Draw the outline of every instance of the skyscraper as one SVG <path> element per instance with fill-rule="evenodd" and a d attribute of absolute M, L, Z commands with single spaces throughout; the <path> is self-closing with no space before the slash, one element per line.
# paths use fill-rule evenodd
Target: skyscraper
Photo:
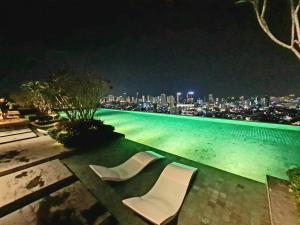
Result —
<path fill-rule="evenodd" d="M 179 104 L 181 100 L 181 97 L 182 93 L 181 92 L 177 92 L 176 97 L 176 103 Z"/>
<path fill-rule="evenodd" d="M 197 102 L 199 105 L 203 105 L 204 102 L 203 101 L 200 97 L 198 100 L 197 98 Z"/>
<path fill-rule="evenodd" d="M 194 92 L 193 91 L 189 91 L 188 93 L 187 91 L 187 102 L 188 104 L 192 104 L 194 101 Z"/>
<path fill-rule="evenodd" d="M 166 105 L 167 103 L 166 94 L 164 93 L 162 93 L 160 97 L 160 100 L 162 105 Z"/>
<path fill-rule="evenodd" d="M 210 103 L 214 102 L 213 94 L 209 94 L 208 99 L 208 100 Z"/>
<path fill-rule="evenodd" d="M 169 106 L 170 107 L 174 107 L 175 103 L 175 99 L 173 95 L 169 95 L 171 96 L 167 96 L 167 102 Z"/>
<path fill-rule="evenodd" d="M 115 101 L 114 100 L 114 95 L 110 94 L 108 97 L 108 101 L 111 102 Z"/>
<path fill-rule="evenodd" d="M 136 92 L 136 103 L 140 102 L 139 101 L 139 92 Z"/>
<path fill-rule="evenodd" d="M 122 96 L 124 101 L 125 100 L 127 99 L 127 93 L 125 91 Z"/>

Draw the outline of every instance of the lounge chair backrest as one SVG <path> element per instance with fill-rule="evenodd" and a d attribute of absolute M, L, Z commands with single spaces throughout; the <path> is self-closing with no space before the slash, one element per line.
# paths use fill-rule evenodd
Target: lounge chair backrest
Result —
<path fill-rule="evenodd" d="M 167 165 L 154 185 L 149 192 L 142 196 L 129 198 L 122 201 L 124 204 L 148 220 L 155 224 L 160 225 L 165 224 L 171 221 L 176 215 L 180 209 L 187 191 L 190 182 L 193 175 L 197 170 L 197 168 L 192 167 L 177 163 L 172 163 Z"/>
<path fill-rule="evenodd" d="M 169 206 L 169 210 L 170 208 L 173 214 L 178 210 L 178 206 L 182 206 L 181 205 L 185 196 L 191 179 L 194 173 L 198 169 L 177 163 L 173 162 L 166 167 L 161 174 L 157 181 L 153 187 L 145 196 L 154 197 L 160 198 L 165 204 Z"/>
<path fill-rule="evenodd" d="M 154 152 L 148 151 L 144 152 L 140 152 L 131 157 L 131 159 L 136 161 L 139 163 L 144 164 L 153 160 Z M 130 159 L 128 160 L 126 161 L 130 161 Z"/>
<path fill-rule="evenodd" d="M 146 166 L 155 161 L 159 159 L 164 158 L 164 156 L 163 156 L 151 151 L 147 151 L 145 152 L 141 152 L 137 153 L 130 158 L 128 160 L 117 166 L 108 168 L 103 166 L 94 165 L 90 165 L 90 167 L 102 180 L 113 181 L 122 181 L 127 180 L 133 177 L 146 167 Z"/>
<path fill-rule="evenodd" d="M 120 177 L 128 178 L 132 176 L 132 174 L 136 174 L 146 166 L 144 165 L 148 165 L 151 162 L 157 159 L 162 158 L 164 157 L 151 151 L 147 151 L 145 152 L 140 152 L 136 154 L 123 163 L 115 167 L 111 168 L 114 171 L 119 174 Z"/>

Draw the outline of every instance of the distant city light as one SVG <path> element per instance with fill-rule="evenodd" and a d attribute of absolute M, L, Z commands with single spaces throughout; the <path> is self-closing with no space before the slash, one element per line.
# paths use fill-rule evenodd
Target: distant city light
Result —
<path fill-rule="evenodd" d="M 300 108 L 300 97 L 296 97 L 295 95 L 279 96 L 258 95 L 254 96 L 224 97 L 215 96 L 211 93 L 206 96 L 199 97 L 195 100 L 194 96 L 195 91 L 187 91 L 186 96 L 182 96 L 186 93 L 176 92 L 176 96 L 163 93 L 156 96 L 142 94 L 139 98 L 139 92 L 136 97 L 132 96 L 115 96 L 111 94 L 104 98 L 102 102 L 104 108 L 119 109 L 131 111 L 141 111 L 193 116 L 208 117 L 228 119 L 252 121 L 259 121 L 277 123 L 281 123 L 299 126 L 300 122 L 298 115 Z"/>

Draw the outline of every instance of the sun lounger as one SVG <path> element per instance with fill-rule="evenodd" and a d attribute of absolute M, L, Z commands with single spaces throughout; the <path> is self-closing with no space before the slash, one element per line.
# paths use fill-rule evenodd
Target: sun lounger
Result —
<path fill-rule="evenodd" d="M 111 181 L 122 181 L 127 180 L 133 177 L 137 174 L 149 164 L 159 159 L 164 158 L 164 156 L 163 156 L 151 151 L 146 151 L 144 152 L 140 152 L 134 155 L 126 161 L 118 166 L 110 168 L 109 168 L 102 166 L 94 165 L 90 165 L 90 167 L 102 180 Z"/>
<path fill-rule="evenodd" d="M 182 204 L 188 188 L 191 179 L 193 175 L 197 170 L 196 168 L 173 162 L 165 167 L 163 171 L 155 184 L 149 192 L 144 195 L 140 197 L 135 197 L 126 199 L 122 201 L 124 204 L 146 219 L 157 225 L 168 223 L 170 221 L 175 217 L 180 208 Z"/>

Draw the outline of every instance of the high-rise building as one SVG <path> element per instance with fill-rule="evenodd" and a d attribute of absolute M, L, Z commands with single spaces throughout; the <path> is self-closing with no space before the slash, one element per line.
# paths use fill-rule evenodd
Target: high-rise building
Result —
<path fill-rule="evenodd" d="M 122 100 L 122 96 L 117 96 L 116 99 L 117 103 L 118 102 Z"/>
<path fill-rule="evenodd" d="M 108 100 L 109 102 L 113 102 L 114 100 L 114 95 L 110 94 L 109 96 L 108 94 Z"/>
<path fill-rule="evenodd" d="M 131 97 L 131 101 L 132 103 L 136 103 L 136 99 L 133 97 Z"/>
<path fill-rule="evenodd" d="M 174 107 L 175 103 L 175 99 L 173 95 L 169 95 L 171 96 L 167 96 L 167 102 L 169 106 L 170 107 Z"/>
<path fill-rule="evenodd" d="M 251 106 L 251 100 L 250 99 L 246 99 L 244 102 L 244 106 L 248 108 Z"/>
<path fill-rule="evenodd" d="M 127 97 L 127 93 L 125 91 L 122 96 L 123 96 L 123 100 L 126 101 Z"/>
<path fill-rule="evenodd" d="M 181 92 L 177 92 L 176 97 L 176 102 L 178 105 L 181 101 L 181 97 L 182 93 Z"/>
<path fill-rule="evenodd" d="M 138 101 L 139 97 L 139 92 L 136 92 L 136 98 Z"/>
<path fill-rule="evenodd" d="M 160 102 L 160 96 L 157 96 L 153 98 L 153 102 L 152 103 L 156 104 Z"/>
<path fill-rule="evenodd" d="M 197 98 L 197 102 L 199 105 L 203 105 L 204 102 L 203 101 L 200 97 L 198 100 Z"/>
<path fill-rule="evenodd" d="M 162 105 L 166 105 L 167 103 L 166 94 L 164 93 L 162 93 L 160 97 L 160 101 Z"/>
<path fill-rule="evenodd" d="M 210 103 L 214 102 L 213 94 L 209 94 L 208 96 L 208 100 Z"/>
<path fill-rule="evenodd" d="M 188 104 L 192 104 L 194 101 L 194 92 L 193 91 L 189 91 L 188 93 L 187 91 L 187 102 Z"/>
<path fill-rule="evenodd" d="M 257 95 L 254 100 L 255 105 L 257 105 L 259 101 L 259 97 Z"/>
<path fill-rule="evenodd" d="M 154 97 L 150 95 L 148 96 L 147 97 L 147 101 L 151 103 L 155 102 L 154 101 Z"/>
<path fill-rule="evenodd" d="M 145 102 L 146 101 L 145 96 L 146 95 L 142 95 L 142 102 Z"/>
<path fill-rule="evenodd" d="M 270 104 L 270 96 L 265 96 L 261 98 L 260 101 L 261 105 L 265 107 L 268 107 Z"/>

